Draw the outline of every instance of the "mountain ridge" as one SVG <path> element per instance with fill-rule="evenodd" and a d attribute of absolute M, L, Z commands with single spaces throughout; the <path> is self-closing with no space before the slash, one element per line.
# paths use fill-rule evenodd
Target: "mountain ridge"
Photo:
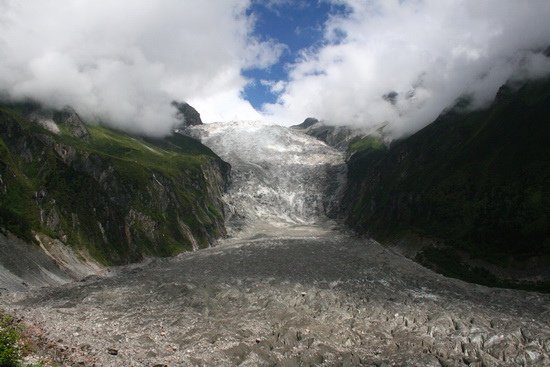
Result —
<path fill-rule="evenodd" d="M 517 86 L 506 85 L 501 88 L 494 102 L 486 109 L 467 112 L 458 107 L 445 112 L 434 122 L 411 136 L 394 142 L 390 145 L 368 145 L 352 154 L 348 161 L 348 187 L 344 205 L 348 224 L 358 231 L 399 247 L 410 241 L 417 250 L 403 249 L 419 262 L 446 275 L 489 285 L 523 286 L 515 280 L 535 281 L 535 288 L 548 288 L 550 256 L 549 221 L 550 174 L 548 166 L 550 159 L 547 143 L 550 139 L 550 80 L 544 79 Z M 518 267 L 524 272 L 511 271 Z"/>
<path fill-rule="evenodd" d="M 0 108 L 0 226 L 5 234 L 12 233 L 29 243 L 39 243 L 38 237 L 58 241 L 104 265 L 114 265 L 140 261 L 148 256 L 172 256 L 182 251 L 207 247 L 219 237 L 225 235 L 223 204 L 221 198 L 228 181 L 230 167 L 209 149 L 193 138 L 174 133 L 164 138 L 149 138 L 129 135 L 100 125 L 86 125 L 74 110 L 44 111 L 38 104 L 26 103 L 4 104 Z"/>

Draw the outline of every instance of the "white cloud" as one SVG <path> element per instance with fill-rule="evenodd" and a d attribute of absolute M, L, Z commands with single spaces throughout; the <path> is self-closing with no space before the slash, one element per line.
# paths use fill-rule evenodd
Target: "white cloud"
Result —
<path fill-rule="evenodd" d="M 269 88 L 271 92 L 276 94 L 280 93 L 285 89 L 286 83 L 285 81 L 280 80 L 278 81 L 261 79 L 260 82 L 261 85 L 269 87 Z"/>
<path fill-rule="evenodd" d="M 153 134 L 164 134 L 175 124 L 170 100 L 186 100 L 196 105 L 203 118 L 208 121 L 226 116 L 246 117 L 259 116 L 249 103 L 241 97 L 242 90 L 248 82 L 241 74 L 242 69 L 255 67 L 264 68 L 276 62 L 284 47 L 270 40 L 260 41 L 252 36 L 254 19 L 245 14 L 250 3 L 246 0 L 161 0 L 157 1 L 139 0 L 52 0 L 30 1 L 0 0 L 0 88 L 14 98 L 31 97 L 56 108 L 69 104 L 88 117 L 96 117 L 128 130 Z"/>
<path fill-rule="evenodd" d="M 286 46 L 253 35 L 255 14 L 247 14 L 252 0 L 116 0 L 48 0 L 34 1 L 0 0 L 0 93 L 16 98 L 30 97 L 54 107 L 73 106 L 85 116 L 99 118 L 127 130 L 152 134 L 165 134 L 174 123 L 171 100 L 186 100 L 196 108 L 206 122 L 237 119 L 266 119 L 279 123 L 294 124 L 311 115 L 334 123 L 374 126 L 386 121 L 393 136 L 407 134 L 427 124 L 463 94 L 473 95 L 477 107 L 492 100 L 499 86 L 510 78 L 540 77 L 550 72 L 550 60 L 531 51 L 550 45 L 550 2 L 546 0 L 515 1 L 511 0 L 321 0 L 347 6 L 349 10 L 330 17 L 326 24 L 322 47 L 304 50 L 294 65 L 288 65 L 289 80 L 258 80 L 279 96 L 277 103 L 266 105 L 259 114 L 243 96 L 243 89 L 250 81 L 241 75 L 245 68 L 267 68 L 278 61 Z M 305 1 L 270 0 L 266 4 L 276 11 L 282 4 L 302 8 Z M 384 99 L 392 91 L 396 96 Z"/>
<path fill-rule="evenodd" d="M 295 64 L 291 66 L 289 80 L 276 103 L 264 106 L 264 111 L 273 120 L 288 124 L 300 122 L 307 116 L 314 116 L 338 124 L 350 124 L 368 127 L 387 121 L 389 130 L 395 137 L 415 131 L 433 120 L 464 93 L 473 96 L 477 108 L 493 99 L 499 86 L 510 78 L 542 76 L 550 72 L 550 59 L 532 53 L 550 45 L 550 2 L 545 0 L 516 1 L 510 0 L 372 0 L 333 0 L 334 3 L 344 4 L 350 9 L 349 13 L 331 17 L 325 26 L 325 46 L 314 50 L 306 50 Z M 391 92 L 397 92 L 397 96 L 391 101 L 382 97 Z"/>

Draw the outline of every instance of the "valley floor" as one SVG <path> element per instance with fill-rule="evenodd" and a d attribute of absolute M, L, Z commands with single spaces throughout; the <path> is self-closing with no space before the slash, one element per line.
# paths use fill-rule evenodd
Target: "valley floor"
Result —
<path fill-rule="evenodd" d="M 521 291 L 489 288 L 443 277 L 434 273 L 370 240 L 360 239 L 339 231 L 317 227 L 299 227 L 243 239 L 225 240 L 217 247 L 181 255 L 172 259 L 154 259 L 140 265 L 113 269 L 108 276 L 90 277 L 81 282 L 43 289 L 35 292 L 3 295 L 2 306 L 42 332 L 55 348 L 63 351 L 58 357 L 64 365 L 109 366 L 294 366 L 331 365 L 468 366 L 548 366 L 550 362 L 550 295 Z"/>

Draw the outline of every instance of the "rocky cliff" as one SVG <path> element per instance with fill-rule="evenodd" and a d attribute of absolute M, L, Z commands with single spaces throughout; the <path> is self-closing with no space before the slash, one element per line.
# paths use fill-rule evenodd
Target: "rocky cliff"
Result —
<path fill-rule="evenodd" d="M 149 256 L 171 256 L 183 251 L 206 247 L 225 233 L 223 207 L 221 200 L 231 167 L 197 140 L 177 134 L 158 139 L 130 136 L 99 125 L 86 125 L 75 111 L 69 108 L 59 111 L 45 110 L 34 103 L 0 105 L 0 227 L 6 236 L 10 233 L 35 246 L 71 249 L 77 256 L 107 265 L 135 262 Z"/>
<path fill-rule="evenodd" d="M 182 122 L 180 128 L 184 128 L 189 126 L 193 126 L 202 125 L 203 123 L 201 119 L 198 111 L 186 102 L 181 102 L 173 101 L 171 105 L 177 109 L 176 118 Z"/>
<path fill-rule="evenodd" d="M 483 110 L 469 112 L 464 109 L 464 101 L 453 109 L 444 113 L 434 122 L 412 136 L 393 143 L 388 147 L 375 138 L 369 137 L 355 141 L 354 153 L 348 161 L 349 171 L 347 193 L 344 201 L 348 224 L 360 232 L 367 233 L 383 242 L 395 244 L 398 250 L 443 274 L 489 285 L 548 288 L 550 276 L 550 149 L 550 80 L 541 80 L 513 86 L 509 85 L 502 87 L 492 105 Z"/>
<path fill-rule="evenodd" d="M 348 146 L 354 141 L 357 136 L 362 137 L 371 133 L 360 128 L 344 126 L 338 126 L 327 124 L 314 118 L 308 117 L 301 124 L 292 126 L 291 128 L 302 131 L 306 134 L 314 137 L 339 150 L 343 151 L 347 150 Z"/>

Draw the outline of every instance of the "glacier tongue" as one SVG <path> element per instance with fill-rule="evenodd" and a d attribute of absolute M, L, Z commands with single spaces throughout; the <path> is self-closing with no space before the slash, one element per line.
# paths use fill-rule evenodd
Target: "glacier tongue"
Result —
<path fill-rule="evenodd" d="M 257 122 L 238 121 L 197 126 L 189 129 L 189 133 L 198 138 L 221 157 L 232 165 L 231 185 L 224 199 L 227 205 L 228 229 L 232 235 L 241 230 L 268 226 L 281 228 L 298 225 L 312 225 L 325 221 L 327 212 L 331 211 L 338 199 L 339 189 L 345 177 L 345 167 L 343 154 L 320 141 L 295 130 L 280 126 Z"/>

